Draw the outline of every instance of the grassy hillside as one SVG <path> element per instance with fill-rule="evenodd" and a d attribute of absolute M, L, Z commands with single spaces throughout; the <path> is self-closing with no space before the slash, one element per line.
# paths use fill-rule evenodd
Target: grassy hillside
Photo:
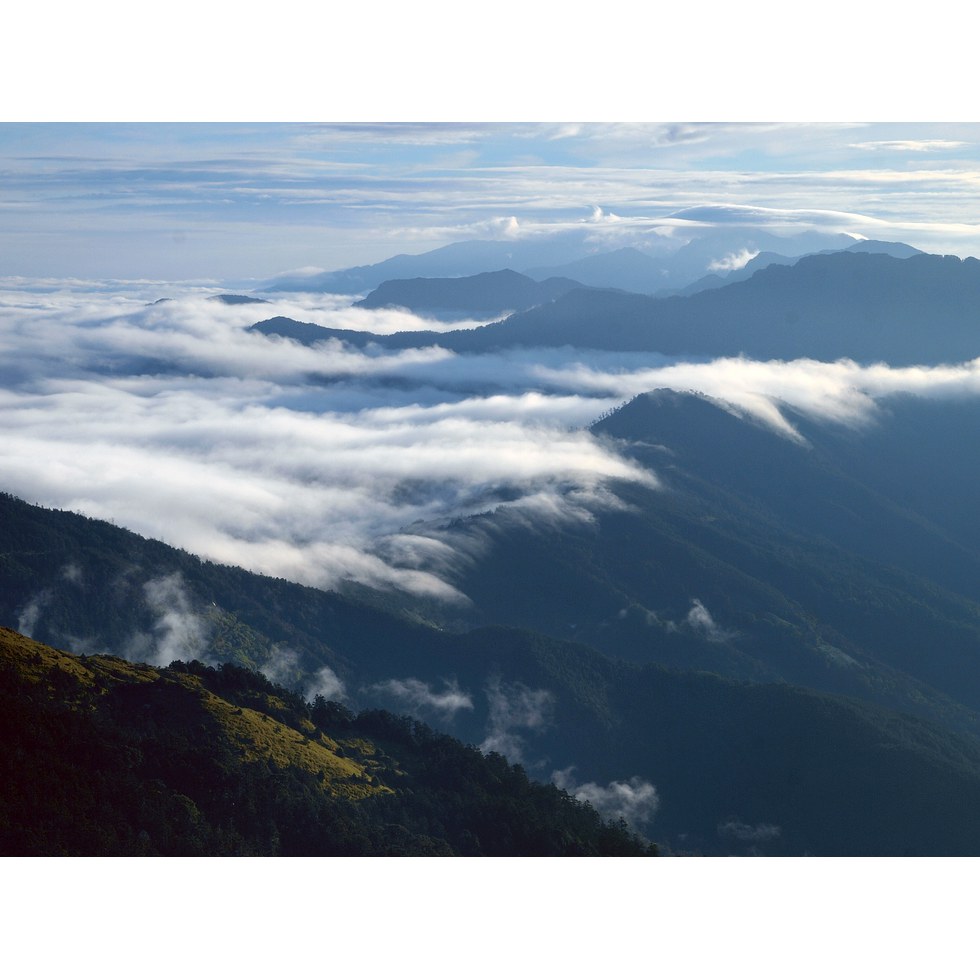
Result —
<path fill-rule="evenodd" d="M 251 672 L 227 664 L 217 669 L 192 662 L 159 669 L 106 656 L 80 657 L 48 647 L 7 629 L 0 629 L 0 736 L 6 749 L 0 761 L 0 853 L 7 855 L 223 855 L 393 854 L 642 855 L 652 850 L 623 827 L 602 823 L 595 811 L 552 786 L 538 786 L 500 756 L 488 757 L 405 717 L 374 711 L 357 716 L 321 698 L 311 704 Z"/>

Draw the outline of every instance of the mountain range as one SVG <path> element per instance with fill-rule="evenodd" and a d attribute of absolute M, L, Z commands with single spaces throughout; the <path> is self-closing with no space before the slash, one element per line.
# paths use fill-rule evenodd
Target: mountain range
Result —
<path fill-rule="evenodd" d="M 508 311 L 520 311 L 549 302 L 580 286 L 578 282 L 569 279 L 549 278 L 539 282 L 508 269 L 462 277 L 440 279 L 424 278 L 386 281 L 353 306 L 367 309 L 404 308 L 418 314 L 449 321 L 471 318 L 493 319 Z"/>
<path fill-rule="evenodd" d="M 510 506 L 521 494 L 505 483 L 485 488 L 449 518 L 419 520 L 399 533 L 419 546 L 411 569 L 438 576 L 458 601 L 350 578 L 328 591 L 219 564 L 104 522 L 0 495 L 0 612 L 7 788 L 0 796 L 0 841 L 9 853 L 142 853 L 972 855 L 980 853 L 974 827 L 980 796 L 980 523 L 973 496 L 980 477 L 980 404 L 968 379 L 940 397 L 927 388 L 849 393 L 843 404 L 814 385 L 813 402 L 752 387 L 730 398 L 677 386 L 652 388 L 603 413 L 582 435 L 648 478 L 608 477 L 589 495 L 568 480 L 574 507 Z M 966 368 L 980 353 L 980 261 L 926 254 L 899 243 L 853 243 L 813 235 L 778 253 L 767 238 L 725 233 L 659 256 L 633 248 L 596 254 L 577 233 L 550 241 L 470 243 L 277 286 L 282 291 L 372 292 L 357 304 L 372 311 L 396 307 L 443 319 L 514 313 L 472 329 L 370 333 L 275 317 L 241 328 L 240 338 L 281 337 L 291 352 L 322 344 L 359 353 L 441 349 L 459 355 L 570 350 L 585 368 L 614 354 L 649 356 L 654 363 L 793 363 L 923 377 Z M 134 377 L 178 371 L 161 353 L 127 368 Z M 342 381 L 325 371 L 309 383 L 328 388 Z M 43 792 L 32 790 L 25 771 L 43 773 Z M 225 306 L 245 306 L 245 297 L 222 295 Z"/>
<path fill-rule="evenodd" d="M 516 348 L 573 347 L 590 350 L 649 351 L 680 357 L 746 356 L 761 359 L 813 358 L 821 361 L 848 358 L 867 363 L 884 360 L 893 365 L 931 364 L 969 360 L 980 355 L 980 259 L 921 254 L 902 259 L 884 253 L 840 252 L 805 257 L 790 266 L 772 264 L 759 270 L 748 279 L 690 295 L 658 298 L 613 290 L 572 289 L 555 300 L 476 329 L 448 331 L 404 331 L 389 335 L 304 324 L 281 316 L 258 322 L 252 330 L 311 344 L 335 338 L 358 348 L 371 344 L 394 350 L 437 345 L 463 354 Z"/>
<path fill-rule="evenodd" d="M 675 242 L 657 234 L 642 237 L 634 244 L 612 248 L 605 247 L 600 231 L 586 226 L 547 236 L 455 243 L 416 255 L 398 255 L 378 263 L 329 272 L 280 276 L 262 285 L 262 292 L 320 292 L 346 294 L 364 294 L 393 279 L 465 277 L 508 267 L 533 279 L 570 278 L 591 286 L 647 293 L 682 287 L 716 269 L 733 268 L 761 250 L 794 257 L 826 249 L 842 249 L 854 244 L 853 236 L 812 232 L 781 236 L 767 232 L 689 227 L 689 241 Z M 674 215 L 680 221 L 700 220 L 704 215 L 692 218 L 689 213 Z"/>

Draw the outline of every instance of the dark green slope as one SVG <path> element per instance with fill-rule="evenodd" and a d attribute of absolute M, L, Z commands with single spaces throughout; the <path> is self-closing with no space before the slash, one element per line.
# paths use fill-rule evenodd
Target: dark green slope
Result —
<path fill-rule="evenodd" d="M 710 670 L 748 680 L 779 680 L 863 698 L 976 732 L 980 705 L 980 560 L 950 508 L 913 511 L 909 499 L 919 487 L 943 482 L 942 450 L 933 451 L 929 478 L 913 475 L 903 484 L 898 456 L 899 437 L 886 427 L 855 433 L 808 425 L 809 445 L 800 445 L 697 396 L 660 392 L 638 399 L 594 428 L 659 474 L 661 489 L 621 485 L 615 490 L 627 508 L 603 511 L 593 523 L 543 526 L 535 530 L 503 511 L 471 519 L 465 527 L 491 546 L 455 583 L 474 600 L 486 622 L 507 623 L 587 643 L 618 657 Z M 875 471 L 876 447 L 890 442 L 896 452 Z M 954 482 L 974 464 L 954 459 L 946 469 Z"/>
<path fill-rule="evenodd" d="M 520 631 L 491 628 L 444 640 L 444 660 L 437 653 L 433 662 L 451 668 L 463 679 L 486 669 L 502 684 L 547 691 L 553 698 L 546 728 L 526 737 L 525 755 L 543 771 L 574 767 L 573 780 L 605 783 L 639 777 L 655 784 L 661 802 L 650 831 L 657 841 L 675 852 L 851 855 L 980 854 L 975 812 L 980 801 L 980 743 L 921 720 L 858 701 L 781 684 L 747 684 L 710 674 L 608 660 L 583 647 Z M 474 732 L 478 718 L 462 720 Z"/>
<path fill-rule="evenodd" d="M 155 612 L 140 598 L 145 578 L 180 573 L 186 609 L 215 623 L 203 653 L 214 660 L 251 660 L 267 667 L 295 653 L 291 670 L 301 691 L 326 663 L 342 675 L 352 707 L 405 710 L 388 681 L 413 679 L 437 694 L 453 685 L 470 703 L 450 715 L 420 702 L 415 706 L 427 722 L 471 744 L 503 747 L 540 780 L 566 770 L 568 786 L 594 783 L 606 797 L 652 784 L 661 801 L 652 822 L 640 822 L 645 833 L 678 852 L 787 854 L 978 853 L 973 827 L 980 761 L 974 739 L 858 702 L 781 685 L 742 683 L 712 675 L 610 659 L 585 646 L 522 631 L 494 628 L 457 635 L 413 624 L 335 595 L 200 562 L 193 557 L 97 521 L 43 510 L 5 496 L 0 501 L 0 577 L 6 622 L 22 617 L 24 601 L 48 591 L 35 623 L 36 633 L 57 632 L 62 647 L 95 628 L 123 643 L 135 628 L 152 631 Z M 445 803 L 436 803 L 421 824 L 400 816 L 394 823 L 430 839 Z M 785 633 L 786 657 L 809 657 L 803 631 Z M 176 820 L 185 804 L 168 796 L 158 804 Z M 185 747 L 191 759 L 202 750 L 192 740 Z M 204 850 L 218 846 L 202 828 Z M 192 715 L 185 738 L 203 722 Z M 729 648 L 717 646 L 719 670 Z M 892 805 L 901 786 L 905 809 Z M 18 745 L 27 752 L 25 720 Z M 69 565 L 79 570 L 73 581 L 64 575 Z"/>
<path fill-rule="evenodd" d="M 594 810 L 553 786 L 537 785 L 498 755 L 486 756 L 411 719 L 377 711 L 354 714 L 322 699 L 310 705 L 260 676 L 238 668 L 178 664 L 158 670 L 102 657 L 76 658 L 0 628 L 0 733 L 5 749 L 0 761 L 0 855 L 504 855 L 533 856 L 644 855 L 650 846 L 620 826 L 602 822 Z"/>

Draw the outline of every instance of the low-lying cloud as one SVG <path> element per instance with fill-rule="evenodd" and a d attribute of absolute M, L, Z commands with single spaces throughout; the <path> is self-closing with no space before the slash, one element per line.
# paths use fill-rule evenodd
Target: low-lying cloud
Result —
<path fill-rule="evenodd" d="M 718 825 L 717 832 L 719 836 L 753 844 L 764 843 L 775 839 L 781 835 L 781 828 L 775 825 L 763 823 L 751 825 L 736 819 L 731 819 Z"/>
<path fill-rule="evenodd" d="M 589 422 L 637 394 L 658 387 L 701 391 L 799 441 L 787 408 L 826 422 L 854 426 L 873 424 L 882 397 L 899 391 L 941 399 L 980 395 L 980 360 L 960 365 L 901 368 L 841 361 L 754 362 L 741 357 L 681 363 L 654 353 L 584 352 L 566 348 L 459 355 L 438 346 L 409 350 L 356 349 L 334 340 L 311 348 L 246 330 L 255 320 L 275 315 L 383 333 L 426 324 L 417 317 L 394 311 L 349 310 L 338 297 L 288 297 L 266 305 L 227 305 L 209 300 L 204 286 L 170 287 L 164 284 L 10 283 L 0 295 L 0 460 L 5 490 L 40 503 L 103 518 L 214 560 L 326 588 L 351 580 L 464 604 L 453 573 L 480 549 L 479 532 L 449 524 L 455 518 L 492 511 L 532 527 L 591 519 L 617 504 L 612 481 L 631 481 L 657 487 L 657 476 L 587 429 Z M 170 294 L 172 302 L 147 305 Z"/>
<path fill-rule="evenodd" d="M 207 621 L 193 609 L 180 573 L 173 574 L 148 580 L 143 586 L 144 599 L 156 618 L 152 632 L 135 634 L 130 639 L 123 652 L 125 658 L 158 666 L 167 666 L 175 660 L 205 660 L 209 631 Z"/>
<path fill-rule="evenodd" d="M 390 679 L 371 686 L 369 692 L 395 702 L 404 710 L 415 713 L 436 715 L 442 720 L 450 720 L 460 710 L 473 710 L 472 697 L 460 688 L 456 680 L 443 681 L 442 690 L 436 690 L 430 685 L 416 678 Z"/>
<path fill-rule="evenodd" d="M 724 642 L 733 637 L 734 633 L 722 629 L 716 622 L 712 615 L 701 601 L 695 598 L 685 620 L 690 629 L 710 642 L 717 643 Z"/>
<path fill-rule="evenodd" d="M 489 680 L 485 692 L 489 708 L 486 737 L 479 747 L 484 753 L 496 752 L 504 756 L 513 764 L 525 763 L 526 735 L 546 728 L 550 725 L 555 701 L 554 695 L 545 689 L 532 689 L 519 682 L 506 683 L 497 678 Z"/>
<path fill-rule="evenodd" d="M 163 289 L 150 283 L 137 298 L 95 292 L 8 292 L 0 305 L 0 419 L 6 434 L 0 452 L 6 489 L 32 500 L 110 520 L 208 558 L 327 588 L 350 578 L 377 587 L 393 587 L 454 602 L 466 601 L 445 578 L 446 562 L 431 569 L 418 556 L 438 546 L 421 540 L 411 549 L 412 530 L 497 506 L 541 508 L 543 501 L 575 518 L 587 516 L 582 503 L 611 478 L 654 482 L 654 476 L 581 428 L 610 404 L 607 398 L 543 390 L 533 382 L 537 364 L 527 355 L 463 358 L 437 347 L 409 351 L 357 350 L 335 341 L 312 348 L 246 331 L 261 306 L 217 304 L 193 292 L 177 301 L 147 306 L 146 297 Z M 416 558 L 400 564 L 386 544 L 394 539 Z"/>
<path fill-rule="evenodd" d="M 552 775 L 552 782 L 575 798 L 588 802 L 607 820 L 624 820 L 633 830 L 642 831 L 652 822 L 660 807 L 660 798 L 654 784 L 636 775 L 625 781 L 612 781 L 603 786 L 594 782 L 578 783 L 573 779 L 574 766 L 563 770 L 555 771 Z"/>

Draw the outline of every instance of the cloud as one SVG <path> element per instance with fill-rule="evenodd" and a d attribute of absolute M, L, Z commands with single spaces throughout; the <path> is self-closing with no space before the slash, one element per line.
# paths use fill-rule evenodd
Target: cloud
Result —
<path fill-rule="evenodd" d="M 504 756 L 513 764 L 523 763 L 526 746 L 525 736 L 517 731 L 533 732 L 542 730 L 550 725 L 556 697 L 550 692 L 543 689 L 534 690 L 519 682 L 507 684 L 496 678 L 488 682 L 485 692 L 489 708 L 486 737 L 479 747 L 485 753 L 496 752 Z"/>
<path fill-rule="evenodd" d="M 912 244 L 959 254 L 980 252 L 980 227 L 961 220 L 975 211 L 977 124 L 798 124 L 666 123 L 463 124 L 398 122 L 382 124 L 213 125 L 204 131 L 152 125 L 22 127 L 0 147 L 5 221 L 0 237 L 12 271 L 40 276 L 67 272 L 139 278 L 150 270 L 173 277 L 267 277 L 276 269 L 317 265 L 332 269 L 382 260 L 394 251 L 437 247 L 462 238 L 513 238 L 569 230 L 592 205 L 623 219 L 588 229 L 595 242 L 628 243 L 639 230 L 651 240 L 670 228 L 670 216 L 688 207 L 716 205 L 769 209 L 772 227 L 833 227 L 850 234 L 867 234 L 867 226 L 913 236 Z M 943 167 L 913 170 L 909 157 L 942 161 Z"/>
<path fill-rule="evenodd" d="M 736 819 L 731 819 L 718 825 L 717 832 L 720 837 L 728 837 L 736 840 L 755 844 L 773 840 L 781 835 L 781 827 L 762 823 L 755 825 L 746 824 Z"/>
<path fill-rule="evenodd" d="M 676 362 L 644 368 L 626 367 L 619 371 L 595 368 L 581 361 L 558 367 L 542 365 L 538 374 L 552 384 L 626 397 L 658 388 L 700 392 L 727 404 L 730 410 L 746 413 L 794 440 L 802 439 L 780 410 L 787 407 L 820 421 L 853 427 L 873 424 L 879 411 L 878 400 L 889 395 L 906 394 L 934 398 L 959 398 L 980 396 L 980 359 L 953 365 L 894 367 L 884 364 L 861 365 L 846 359 L 829 363 L 804 358 L 792 361 L 755 361 L 742 357 L 729 357 L 700 362 Z"/>
<path fill-rule="evenodd" d="M 371 693 L 389 698 L 397 702 L 410 712 L 434 713 L 444 720 L 448 720 L 461 710 L 473 710 L 472 696 L 460 689 L 456 680 L 443 681 L 443 691 L 435 691 L 431 685 L 415 678 L 392 679 L 373 685 L 369 689 Z"/>
<path fill-rule="evenodd" d="M 590 803 L 607 820 L 623 820 L 637 831 L 644 829 L 653 821 L 660 807 L 660 798 L 654 784 L 636 775 L 625 781 L 612 781 L 604 786 L 591 782 L 576 784 L 572 777 L 574 766 L 563 770 L 555 771 L 552 775 L 552 780 L 557 786 L 576 798 Z"/>
<path fill-rule="evenodd" d="M 304 667 L 300 655 L 288 645 L 280 643 L 272 647 L 265 662 L 259 666 L 259 671 L 271 682 L 289 690 L 301 692 L 306 701 L 312 702 L 319 694 L 328 700 L 341 701 L 346 699 L 345 684 L 329 666 L 323 666 L 312 673 Z"/>
<path fill-rule="evenodd" d="M 6 490 L 31 500 L 104 518 L 211 559 L 329 589 L 350 580 L 466 604 L 454 583 L 460 569 L 493 544 L 479 527 L 454 520 L 495 510 L 499 520 L 537 528 L 595 520 L 595 515 L 621 506 L 610 487 L 620 479 L 656 488 L 658 477 L 585 428 L 592 420 L 639 393 L 660 387 L 703 392 L 733 412 L 748 415 L 801 442 L 786 409 L 848 427 L 874 424 L 881 398 L 899 392 L 939 398 L 976 397 L 980 392 L 980 363 L 905 368 L 807 360 L 759 362 L 737 357 L 684 363 L 655 354 L 533 349 L 461 356 L 437 347 L 401 352 L 356 349 L 334 342 L 313 349 L 247 331 L 255 310 L 213 303 L 199 284 L 181 288 L 150 282 L 125 295 L 116 283 L 20 283 L 0 295 L 0 457 Z M 146 306 L 162 293 L 175 295 L 173 303 Z M 327 323 L 333 315 L 326 302 L 319 309 Z"/>
<path fill-rule="evenodd" d="M 751 250 L 747 248 L 743 248 L 737 252 L 731 252 L 727 254 L 721 259 L 711 261 L 708 266 L 708 270 L 712 272 L 717 272 L 721 271 L 728 272 L 738 270 L 744 268 L 746 264 L 759 254 L 759 250 Z"/>
<path fill-rule="evenodd" d="M 143 590 L 147 604 L 156 617 L 152 633 L 139 633 L 130 638 L 122 654 L 128 659 L 164 667 L 176 660 L 204 660 L 209 631 L 206 621 L 193 611 L 191 603 L 185 591 L 183 580 L 178 571 L 170 575 L 158 577 L 144 583 Z"/>
<path fill-rule="evenodd" d="M 18 615 L 17 632 L 29 637 L 33 637 L 43 609 L 50 601 L 52 597 L 52 590 L 42 590 L 30 599 Z"/>
<path fill-rule="evenodd" d="M 347 697 L 345 686 L 343 682 L 329 666 L 324 666 L 317 671 L 307 685 L 304 694 L 307 701 L 312 702 L 318 695 L 329 701 L 344 701 Z"/>
<path fill-rule="evenodd" d="M 851 148 L 861 150 L 873 150 L 884 151 L 893 150 L 913 152 L 935 152 L 965 148 L 971 144 L 964 141 L 940 139 L 908 139 L 906 140 L 884 140 L 859 142 L 848 144 Z"/>
<path fill-rule="evenodd" d="M 725 631 L 718 626 L 710 613 L 701 601 L 696 598 L 692 600 L 692 605 L 685 619 L 686 624 L 696 633 L 700 635 L 710 642 L 724 642 L 736 635 L 730 631 Z"/>
<path fill-rule="evenodd" d="M 170 303 L 147 307 L 144 296 L 158 294 L 158 284 L 150 284 L 138 300 L 88 289 L 8 292 L 0 305 L 0 415 L 5 489 L 37 501 L 107 519 L 213 559 L 328 588 L 346 579 L 465 602 L 447 579 L 446 547 L 414 541 L 408 529 L 502 506 L 588 521 L 592 507 L 612 503 L 602 484 L 612 478 L 654 483 L 654 476 L 581 428 L 610 404 L 607 397 L 544 389 L 533 352 L 463 358 L 438 348 L 400 352 L 356 350 L 334 342 L 312 349 L 245 330 L 254 312 L 209 302 L 195 291 Z"/>

